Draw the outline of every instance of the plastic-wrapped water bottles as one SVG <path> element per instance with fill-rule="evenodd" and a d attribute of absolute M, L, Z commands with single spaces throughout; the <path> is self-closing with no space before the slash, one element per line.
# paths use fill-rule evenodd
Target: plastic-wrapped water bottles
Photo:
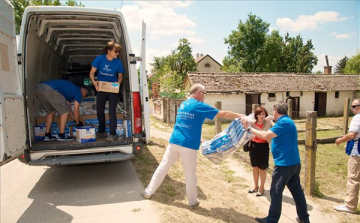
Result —
<path fill-rule="evenodd" d="M 202 154 L 213 162 L 217 164 L 224 160 L 235 152 L 238 148 L 242 146 L 246 143 L 252 138 L 252 134 L 244 128 L 240 120 L 236 119 L 236 120 L 232 121 L 228 127 L 218 134 L 211 140 L 203 142 L 201 145 Z"/>

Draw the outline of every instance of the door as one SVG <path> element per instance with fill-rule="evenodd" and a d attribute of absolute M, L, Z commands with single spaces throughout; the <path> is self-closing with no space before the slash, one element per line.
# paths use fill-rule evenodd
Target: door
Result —
<path fill-rule="evenodd" d="M 26 136 L 23 95 L 20 80 L 17 70 L 16 39 L 14 20 L 14 12 L 12 7 L 7 0 L 0 0 L 0 81 L 0 164 L 1 164 L 22 154 L 26 144 Z"/>
<path fill-rule="evenodd" d="M 261 105 L 260 98 L 260 94 L 246 94 L 246 115 L 248 115 L 252 113 L 252 104 L 257 104 Z"/>
<path fill-rule="evenodd" d="M 315 95 L 315 103 L 314 110 L 317 111 L 317 115 L 320 117 L 322 116 L 326 116 L 326 109 L 327 93 L 325 92 L 316 92 Z"/>
<path fill-rule="evenodd" d="M 149 107 L 149 92 L 147 80 L 146 69 L 146 53 L 145 49 L 146 45 L 146 25 L 143 21 L 142 24 L 142 29 L 141 50 L 141 55 L 140 74 L 140 88 L 141 98 L 143 109 L 142 107 L 143 113 L 143 120 L 144 130 L 146 137 L 146 141 L 148 142 L 150 138 L 150 134 Z"/>
<path fill-rule="evenodd" d="M 286 99 L 287 102 L 290 98 L 292 101 L 292 115 L 291 113 L 292 117 L 290 118 L 294 119 L 299 117 L 300 105 L 300 97 L 290 97 Z"/>

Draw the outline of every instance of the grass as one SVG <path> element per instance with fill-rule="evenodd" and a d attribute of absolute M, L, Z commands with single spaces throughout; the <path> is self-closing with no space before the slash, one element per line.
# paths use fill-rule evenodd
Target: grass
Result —
<path fill-rule="evenodd" d="M 160 214 L 161 222 L 234 222 L 255 222 L 253 216 L 259 216 L 259 211 L 254 203 L 250 202 L 246 197 L 246 190 L 249 186 L 244 183 L 242 179 L 238 177 L 234 177 L 234 172 L 228 168 L 225 162 L 215 165 L 199 154 L 198 159 L 198 187 L 199 197 L 201 204 L 199 208 L 193 209 L 188 207 L 185 193 L 184 174 L 182 165 L 179 160 L 170 170 L 162 185 L 151 199 L 156 202 L 157 209 Z M 334 144 L 318 144 L 316 154 L 316 167 L 315 182 L 316 186 L 315 190 L 316 196 L 309 198 L 318 203 L 323 214 L 327 213 L 336 214 L 340 222 L 345 223 L 356 222 L 360 222 L 360 216 L 335 212 L 332 206 L 342 204 L 346 193 L 347 171 L 347 163 L 348 157 L 344 152 L 343 144 L 338 147 Z M 145 187 L 149 182 L 165 151 L 167 141 L 158 139 L 151 138 L 151 142 L 144 150 L 142 154 L 132 161 L 141 181 Z M 334 125 L 342 125 L 342 118 L 337 117 L 333 118 L 318 118 L 318 126 L 323 127 L 327 123 Z M 206 139 L 211 139 L 215 134 L 214 130 L 215 128 L 214 124 L 203 124 L 202 137 Z M 342 131 L 339 128 L 325 131 L 317 131 L 317 138 L 329 137 L 342 135 Z M 302 163 L 301 182 L 304 183 L 305 159 L 305 149 L 304 145 L 299 145 L 299 150 Z M 155 120 L 162 129 L 171 133 L 172 129 Z M 273 160 L 270 153 L 269 165 L 273 167 Z M 306 137 L 304 133 L 299 133 L 299 139 Z M 230 122 L 222 124 L 222 129 L 226 128 Z M 273 169 L 269 168 L 269 175 Z M 247 158 L 249 154 L 244 154 Z"/>
<path fill-rule="evenodd" d="M 238 177 L 234 177 L 234 172 L 229 169 L 225 162 L 219 165 L 215 165 L 202 155 L 199 155 L 197 169 L 199 198 L 201 202 L 200 207 L 195 209 L 187 206 L 185 188 L 183 167 L 180 161 L 177 161 L 169 171 L 164 181 L 152 198 L 152 201 L 156 202 L 157 211 L 160 215 L 161 222 L 173 222 L 180 223 L 197 222 L 201 223 L 206 222 L 244 222 L 255 223 L 254 217 L 260 215 L 255 203 L 250 203 L 246 198 L 246 190 L 244 190 L 247 186 L 242 183 L 242 179 Z M 145 188 L 148 184 L 164 153 L 166 148 L 167 141 L 159 139 L 151 138 L 151 143 L 146 147 L 141 155 L 132 160 L 137 173 Z"/>

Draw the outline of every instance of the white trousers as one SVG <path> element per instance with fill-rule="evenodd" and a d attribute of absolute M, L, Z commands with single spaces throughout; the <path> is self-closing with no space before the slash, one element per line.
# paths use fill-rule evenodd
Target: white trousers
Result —
<path fill-rule="evenodd" d="M 150 195 L 154 194 L 163 181 L 167 173 L 172 165 L 177 161 L 180 156 L 181 158 L 185 173 L 186 195 L 190 205 L 195 204 L 199 201 L 197 200 L 198 194 L 196 186 L 197 182 L 196 170 L 197 160 L 197 155 L 198 151 L 193 149 L 188 148 L 169 143 L 166 150 L 164 155 L 160 164 L 153 175 L 151 180 L 149 184 L 145 190 L 145 193 Z"/>

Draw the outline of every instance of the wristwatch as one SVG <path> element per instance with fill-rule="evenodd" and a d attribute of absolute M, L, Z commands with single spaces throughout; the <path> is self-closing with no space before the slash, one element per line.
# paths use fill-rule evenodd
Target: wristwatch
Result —
<path fill-rule="evenodd" d="M 247 129 L 247 131 L 250 131 L 252 128 L 251 124 Z"/>

